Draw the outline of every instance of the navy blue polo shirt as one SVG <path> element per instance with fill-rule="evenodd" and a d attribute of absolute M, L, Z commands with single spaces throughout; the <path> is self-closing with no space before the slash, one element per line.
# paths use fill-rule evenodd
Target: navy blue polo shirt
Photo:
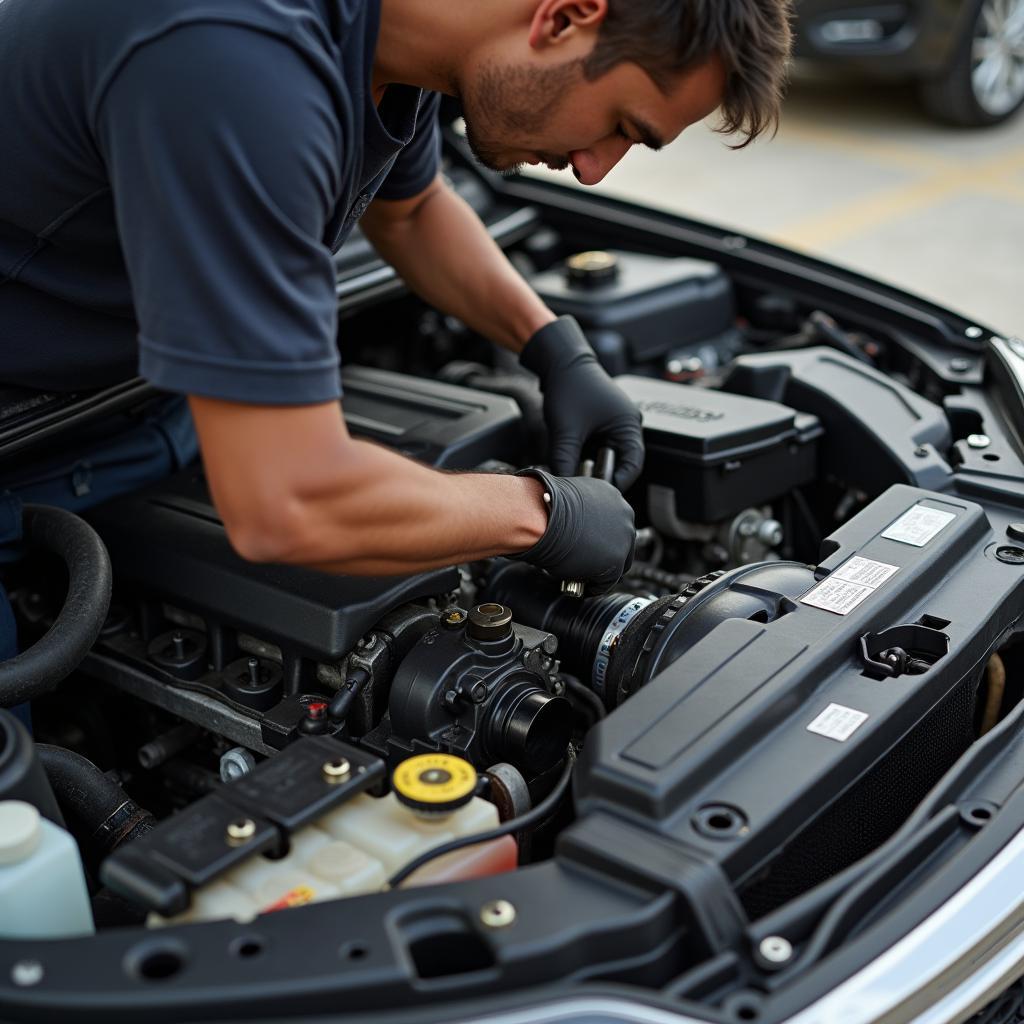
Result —
<path fill-rule="evenodd" d="M 370 88 L 381 0 L 0 0 L 0 382 L 67 391 L 104 385 L 139 373 L 166 390 L 255 403 L 302 404 L 339 397 L 335 279 L 331 256 L 375 195 L 392 200 L 413 196 L 428 186 L 438 168 L 437 96 L 409 86 L 389 86 L 378 108 Z"/>

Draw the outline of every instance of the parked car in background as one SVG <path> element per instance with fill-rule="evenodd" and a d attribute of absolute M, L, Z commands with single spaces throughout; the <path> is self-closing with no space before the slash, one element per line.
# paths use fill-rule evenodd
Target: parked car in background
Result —
<path fill-rule="evenodd" d="M 916 81 L 926 110 L 941 120 L 967 126 L 987 126 L 1001 123 L 1016 114 L 1024 104 L 1024 0 L 906 0 L 902 2 L 853 4 L 846 0 L 797 0 L 797 56 L 816 61 L 842 65 L 868 75 Z"/>

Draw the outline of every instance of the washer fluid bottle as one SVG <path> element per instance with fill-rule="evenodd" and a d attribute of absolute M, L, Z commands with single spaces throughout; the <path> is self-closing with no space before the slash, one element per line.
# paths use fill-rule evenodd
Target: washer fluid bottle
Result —
<path fill-rule="evenodd" d="M 82 864 L 76 843 L 67 831 L 42 816 L 32 804 L 16 800 L 0 801 L 0 938 L 61 938 L 88 935 L 95 931 Z"/>

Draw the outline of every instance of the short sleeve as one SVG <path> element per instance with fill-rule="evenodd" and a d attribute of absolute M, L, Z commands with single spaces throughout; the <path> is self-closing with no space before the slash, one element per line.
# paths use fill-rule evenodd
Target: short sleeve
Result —
<path fill-rule="evenodd" d="M 377 193 L 377 197 L 387 200 L 405 199 L 419 194 L 429 185 L 436 175 L 440 166 L 441 144 L 438 116 L 440 105 L 440 95 L 433 92 L 425 98 L 418 111 L 415 131 L 409 143 L 402 149 Z"/>
<path fill-rule="evenodd" d="M 141 47 L 122 65 L 97 106 L 94 130 L 110 176 L 118 228 L 139 326 L 140 374 L 169 391 L 262 404 L 305 404 L 333 400 L 341 394 L 335 331 L 337 311 L 333 262 L 322 237 L 337 193 L 340 159 L 338 116 L 328 88 L 298 50 L 282 39 L 245 27 L 208 23 L 183 26 Z"/>

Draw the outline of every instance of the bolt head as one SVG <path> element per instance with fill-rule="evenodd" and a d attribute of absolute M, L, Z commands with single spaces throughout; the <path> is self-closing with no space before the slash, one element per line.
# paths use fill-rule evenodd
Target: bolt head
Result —
<path fill-rule="evenodd" d="M 229 844 L 233 846 L 241 845 L 249 841 L 255 836 L 257 829 L 256 823 L 252 819 L 244 818 L 233 821 L 227 826 L 226 833 L 226 838 Z"/>
<path fill-rule="evenodd" d="M 984 332 L 980 327 L 973 325 L 966 328 L 964 332 L 965 336 L 971 339 L 977 339 L 981 337 Z"/>
<path fill-rule="evenodd" d="M 490 928 L 501 928 L 509 926 L 515 921 L 517 914 L 514 904 L 504 899 L 497 899 L 484 904 L 480 911 L 480 918 L 483 924 Z"/>
<path fill-rule="evenodd" d="M 338 757 L 334 759 L 326 762 L 322 766 L 322 775 L 326 781 L 333 784 L 343 782 L 350 778 L 352 770 L 351 762 L 346 757 Z"/>
<path fill-rule="evenodd" d="M 766 519 L 761 524 L 758 530 L 758 538 L 765 546 L 773 548 L 779 546 L 782 542 L 784 536 L 782 525 L 777 520 L 771 519 Z"/>
<path fill-rule="evenodd" d="M 775 966 L 784 964 L 790 961 L 793 955 L 793 949 L 791 943 L 785 938 L 781 936 L 767 936 L 758 946 L 759 957 L 764 963 Z"/>
<path fill-rule="evenodd" d="M 219 771 L 222 781 L 227 782 L 247 774 L 256 766 L 256 759 L 249 751 L 241 747 L 235 747 L 222 754 L 219 763 Z"/>
<path fill-rule="evenodd" d="M 948 367 L 951 372 L 960 373 L 967 373 L 972 367 L 972 361 L 962 357 L 957 357 L 950 360 Z"/>
<path fill-rule="evenodd" d="M 487 690 L 486 685 L 482 682 L 478 682 L 472 685 L 470 692 L 470 698 L 473 703 L 479 704 L 485 702 L 487 695 Z"/>
<path fill-rule="evenodd" d="M 991 440 L 986 434 L 977 433 L 968 435 L 966 442 L 968 446 L 973 449 L 983 449 L 989 447 Z"/>

